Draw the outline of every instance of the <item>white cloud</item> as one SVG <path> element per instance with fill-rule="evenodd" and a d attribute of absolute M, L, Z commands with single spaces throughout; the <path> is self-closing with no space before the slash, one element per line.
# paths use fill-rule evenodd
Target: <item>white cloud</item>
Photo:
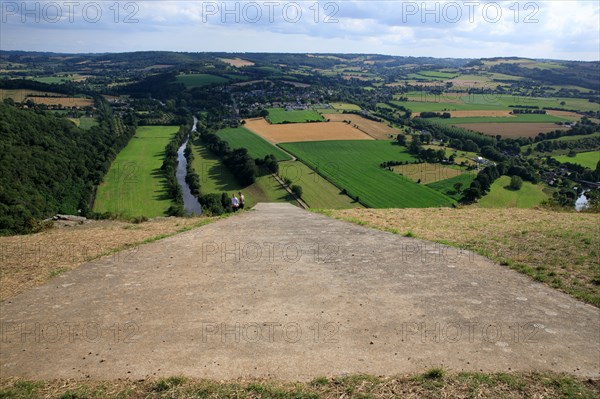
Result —
<path fill-rule="evenodd" d="M 327 2 L 281 1 L 275 6 L 267 0 L 254 1 L 261 13 L 247 1 L 229 1 L 223 6 L 223 1 L 140 1 L 132 3 L 138 8 L 124 9 L 125 3 L 104 2 L 102 19 L 92 24 L 82 16 L 83 1 L 73 15 L 75 20 L 70 22 L 65 14 L 59 23 L 35 22 L 30 16 L 23 24 L 20 10 L 6 9 L 7 2 L 2 2 L 3 19 L 0 28 L 0 48 L 48 51 L 128 51 L 158 49 L 190 51 L 234 51 L 379 52 L 397 55 L 422 55 L 460 57 L 518 56 L 598 60 L 600 56 L 600 1 L 564 0 L 521 2 L 480 0 L 477 7 L 469 8 L 463 0 L 432 2 L 414 1 L 373 1 L 369 0 L 333 2 L 325 9 Z M 138 23 L 122 23 L 133 11 Z M 327 14 L 337 19 L 337 23 L 324 23 Z M 118 18 L 110 6 L 120 4 Z M 77 37 L 85 46 L 68 38 Z M 39 2 L 41 10 L 48 1 Z M 538 20 L 527 24 L 525 18 Z"/>

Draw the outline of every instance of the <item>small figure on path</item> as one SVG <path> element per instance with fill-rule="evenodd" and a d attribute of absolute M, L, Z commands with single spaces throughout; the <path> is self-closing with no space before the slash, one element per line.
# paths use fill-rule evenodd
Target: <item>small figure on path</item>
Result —
<path fill-rule="evenodd" d="M 239 201 L 237 197 L 235 196 L 235 192 L 232 196 L 231 200 L 232 208 L 233 212 L 236 212 L 238 209 L 239 205 Z"/>
<path fill-rule="evenodd" d="M 241 191 L 239 193 L 238 191 L 239 197 L 239 209 L 243 210 L 245 205 L 245 198 Z"/>

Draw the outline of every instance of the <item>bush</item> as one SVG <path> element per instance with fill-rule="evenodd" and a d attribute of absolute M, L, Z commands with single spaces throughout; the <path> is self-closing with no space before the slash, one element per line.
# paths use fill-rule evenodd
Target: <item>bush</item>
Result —
<path fill-rule="evenodd" d="M 205 215 L 220 215 L 224 213 L 229 209 L 223 206 L 225 201 L 223 194 L 227 197 L 227 193 L 220 194 L 213 193 L 209 194 L 203 195 L 198 199 L 202 207 L 202 213 Z M 228 197 L 227 201 L 229 207 L 230 202 Z"/>
<path fill-rule="evenodd" d="M 183 205 L 179 204 L 177 204 L 169 207 L 167 211 L 167 215 L 170 216 L 174 216 L 181 217 L 185 216 L 185 211 Z"/>
<path fill-rule="evenodd" d="M 509 188 L 513 190 L 520 190 L 522 186 L 523 182 L 522 178 L 518 176 L 512 176 L 511 179 L 511 181 L 509 185 Z"/>
<path fill-rule="evenodd" d="M 302 196 L 303 191 L 301 186 L 297 185 L 292 185 L 290 188 L 293 193 L 297 198 L 301 198 Z"/>

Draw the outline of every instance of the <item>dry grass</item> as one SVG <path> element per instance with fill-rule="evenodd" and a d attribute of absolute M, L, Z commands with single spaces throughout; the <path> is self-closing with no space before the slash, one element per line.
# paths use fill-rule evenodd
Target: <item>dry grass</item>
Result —
<path fill-rule="evenodd" d="M 309 382 L 285 382 L 261 379 L 251 380 L 217 381 L 191 379 L 179 376 L 161 379 L 101 381 L 56 380 L 48 381 L 30 381 L 12 378 L 0 380 L 0 398 L 120 398 L 124 399 L 159 398 L 255 398 L 266 399 L 275 398 L 314 399 L 403 398 L 409 399 L 422 398 L 500 398 L 513 399 L 536 398 L 575 398 L 588 399 L 597 398 L 599 393 L 599 380 L 582 380 L 563 375 L 534 373 L 511 374 L 459 373 L 448 374 L 439 369 L 432 369 L 421 375 L 389 377 L 385 378 L 366 375 L 352 375 L 340 377 L 318 377 Z"/>
<path fill-rule="evenodd" d="M 555 123 L 470 123 L 468 124 L 456 124 L 455 126 L 481 132 L 490 135 L 500 135 L 505 138 L 534 137 L 543 132 L 545 133 L 556 130 L 568 130 L 568 127 L 556 125 Z"/>
<path fill-rule="evenodd" d="M 38 97 L 32 96 L 28 98 L 36 104 L 52 105 L 56 105 L 66 107 L 94 107 L 94 101 L 90 99 L 74 97 Z"/>
<path fill-rule="evenodd" d="M 536 279 L 594 305 L 600 307 L 600 232 L 597 214 L 569 212 L 561 212 L 539 209 L 486 209 L 468 208 L 454 209 L 442 208 L 438 209 L 357 209 L 328 211 L 327 213 L 335 217 L 402 234 L 409 232 L 416 237 L 469 249 L 489 257 L 493 260 L 527 274 Z"/>
<path fill-rule="evenodd" d="M 266 140 L 273 143 L 336 140 L 373 140 L 373 138 L 348 124 L 343 122 L 325 122 L 303 123 L 277 124 L 270 124 L 263 118 L 247 119 L 244 127 L 259 135 Z"/>
<path fill-rule="evenodd" d="M 376 139 L 383 140 L 390 139 L 390 135 L 396 136 L 401 131 L 390 127 L 384 123 L 373 121 L 365 118 L 359 115 L 349 114 L 323 114 L 324 118 L 333 122 L 339 122 L 350 121 L 352 125 L 361 131 Z"/>
<path fill-rule="evenodd" d="M 36 234 L 18 236 L 0 237 L 0 301 L 10 298 L 30 288 L 41 285 L 60 273 L 74 269 L 87 261 L 182 231 L 214 220 L 214 218 L 199 217 L 201 218 L 159 218 L 138 224 L 115 221 L 95 221 L 90 223 L 68 227 L 53 228 Z"/>

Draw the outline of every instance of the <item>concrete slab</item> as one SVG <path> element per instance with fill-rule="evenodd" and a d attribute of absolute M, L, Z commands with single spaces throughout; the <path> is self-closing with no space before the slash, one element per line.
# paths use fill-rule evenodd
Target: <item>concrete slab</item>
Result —
<path fill-rule="evenodd" d="M 255 209 L 180 235 L 94 261 L 0 305 L 0 372 L 2 377 L 111 379 L 178 375 L 222 379 L 245 377 L 272 377 L 286 380 L 309 379 L 315 376 L 360 373 L 383 375 L 418 372 L 437 365 L 458 371 L 513 371 L 548 370 L 592 377 L 600 377 L 600 310 L 472 253 L 333 220 L 286 204 L 258 204 Z"/>

